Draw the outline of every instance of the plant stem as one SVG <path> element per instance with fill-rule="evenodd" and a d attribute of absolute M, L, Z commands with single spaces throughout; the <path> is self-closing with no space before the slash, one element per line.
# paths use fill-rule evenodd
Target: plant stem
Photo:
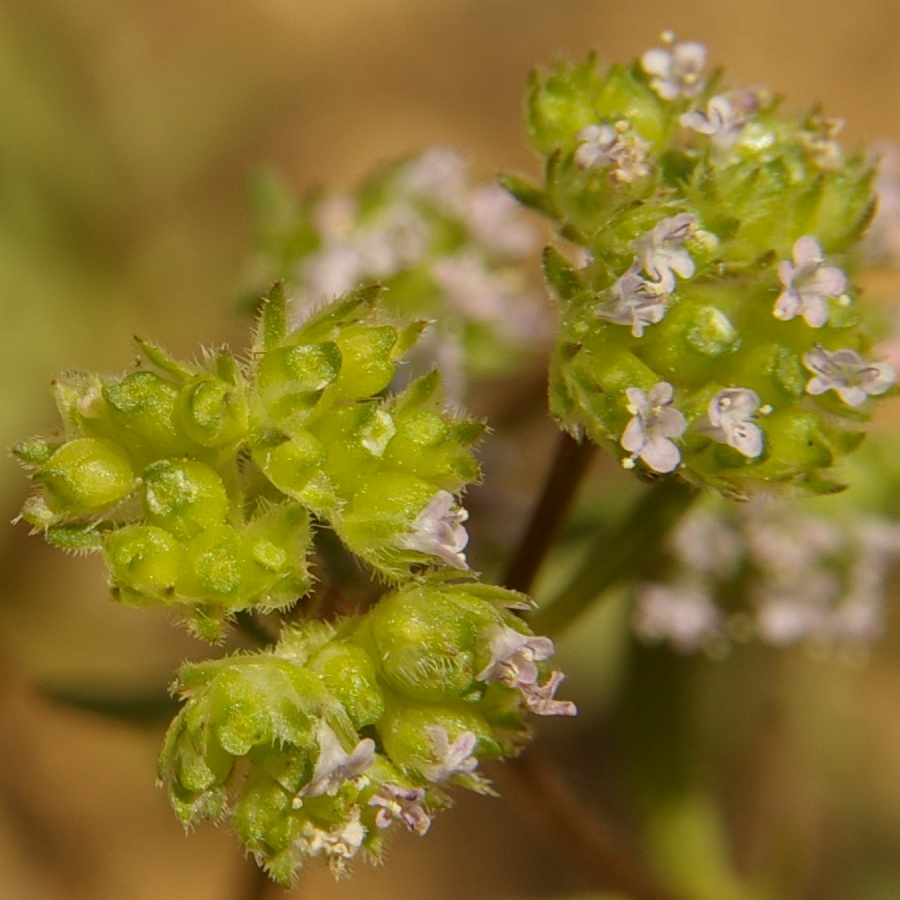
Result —
<path fill-rule="evenodd" d="M 560 432 L 553 460 L 541 494 L 535 506 L 530 520 L 510 561 L 502 583 L 508 588 L 528 593 L 547 553 L 553 544 L 596 449 L 595 445 L 589 442 L 579 443 L 566 432 Z"/>
<path fill-rule="evenodd" d="M 527 812 L 530 820 L 540 824 L 540 834 L 554 837 L 567 854 L 589 873 L 599 890 L 623 892 L 632 900 L 681 900 L 678 896 L 659 884 L 611 825 L 598 815 L 596 809 L 588 809 L 580 802 L 551 761 L 534 746 L 525 755 L 507 761 L 504 767 L 515 780 L 518 790 L 513 792 Z"/>
<path fill-rule="evenodd" d="M 575 621 L 597 598 L 622 579 L 639 572 L 645 577 L 652 576 L 656 562 L 662 560 L 661 544 L 698 494 L 697 489 L 675 478 L 659 480 L 650 487 L 618 529 L 612 534 L 601 532 L 590 547 L 582 566 L 565 589 L 554 599 L 537 611 L 530 619 L 536 633 L 556 636 Z"/>

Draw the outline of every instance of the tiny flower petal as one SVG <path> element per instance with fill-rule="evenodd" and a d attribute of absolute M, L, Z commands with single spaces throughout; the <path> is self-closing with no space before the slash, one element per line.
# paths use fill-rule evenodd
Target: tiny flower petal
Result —
<path fill-rule="evenodd" d="M 824 265 L 824 258 L 818 242 L 812 236 L 803 236 L 796 241 L 793 247 L 793 263 L 783 260 L 778 266 L 778 273 L 784 289 L 776 301 L 773 313 L 776 318 L 786 321 L 801 315 L 810 327 L 822 327 L 828 320 L 828 309 L 826 298 L 839 296 L 845 288 L 847 281 L 844 273 L 838 268 Z"/>
<path fill-rule="evenodd" d="M 405 789 L 390 783 L 385 783 L 379 792 L 370 798 L 368 805 L 379 807 L 376 817 L 376 826 L 383 829 L 390 827 L 394 820 L 399 820 L 411 831 L 423 836 L 428 831 L 432 820 L 424 806 L 425 792 L 422 788 Z"/>
<path fill-rule="evenodd" d="M 692 276 L 696 268 L 690 255 L 682 246 L 692 235 L 696 229 L 697 221 L 691 213 L 682 213 L 675 216 L 663 219 L 650 231 L 633 241 L 631 245 L 642 268 L 652 280 L 668 293 L 675 288 L 675 274 L 684 279 Z"/>
<path fill-rule="evenodd" d="M 647 51 L 641 58 L 641 66 L 647 74 L 651 75 L 650 86 L 663 99 L 672 100 L 681 96 L 688 97 L 698 96 L 704 86 L 700 74 L 706 62 L 706 48 L 703 44 L 696 42 L 675 43 L 673 34 L 667 33 L 663 35 L 664 42 L 672 49 L 656 48 Z"/>
<path fill-rule="evenodd" d="M 682 435 L 687 426 L 683 414 L 670 406 L 674 392 L 673 386 L 665 381 L 654 386 L 648 395 L 638 388 L 626 388 L 627 408 L 634 415 L 626 427 L 620 440 L 621 447 L 632 454 L 623 464 L 627 467 L 633 466 L 636 459 L 642 459 L 652 470 L 662 473 L 672 472 L 680 462 L 680 451 L 671 439 Z"/>
<path fill-rule="evenodd" d="M 819 395 L 833 389 L 845 403 L 852 407 L 861 406 L 870 396 L 883 394 L 896 382 L 897 374 L 888 363 L 868 363 L 857 353 L 850 349 L 840 349 L 832 352 L 818 346 L 804 354 L 803 363 L 814 375 L 805 388 L 808 394 Z"/>
<path fill-rule="evenodd" d="M 649 155 L 650 145 L 632 132 L 630 124 L 623 120 L 612 126 L 605 124 L 587 126 L 576 135 L 577 148 L 574 157 L 575 165 L 581 169 L 609 169 L 608 178 L 613 182 L 629 184 L 650 173 Z"/>
<path fill-rule="evenodd" d="M 469 568 L 463 552 L 468 542 L 468 534 L 462 523 L 468 519 L 468 512 L 458 505 L 453 495 L 446 490 L 439 490 L 413 522 L 410 533 L 402 538 L 401 542 L 404 547 L 438 557 L 452 567 L 463 570 Z"/>
<path fill-rule="evenodd" d="M 428 730 L 435 762 L 423 768 L 422 773 L 431 783 L 440 784 L 457 775 L 471 775 L 478 764 L 478 759 L 474 754 L 477 742 L 475 734 L 469 731 L 461 732 L 451 745 L 446 729 L 439 726 L 432 726 Z"/>
<path fill-rule="evenodd" d="M 554 652 L 554 642 L 547 637 L 524 634 L 507 626 L 497 626 L 490 630 L 489 648 L 490 660 L 488 664 L 475 678 L 486 683 L 501 682 L 515 688 L 536 684 L 538 677 L 538 669 L 534 662 L 548 659 Z"/>
<path fill-rule="evenodd" d="M 641 267 L 640 260 L 635 260 L 633 264 L 610 288 L 611 299 L 597 309 L 597 314 L 599 318 L 619 324 L 630 325 L 633 337 L 641 337 L 646 326 L 656 324 L 663 318 L 667 309 L 666 301 L 670 297 L 661 284 L 648 280 L 637 274 Z"/>
<path fill-rule="evenodd" d="M 577 709 L 573 701 L 562 701 L 555 699 L 555 692 L 565 676 L 558 670 L 553 670 L 548 679 L 543 685 L 535 684 L 524 687 L 522 692 L 527 706 L 535 714 L 545 716 L 553 716 L 557 715 L 570 716 L 577 715 Z"/>
<path fill-rule="evenodd" d="M 756 458 L 761 454 L 763 446 L 763 432 L 751 419 L 760 406 L 760 398 L 754 391 L 743 388 L 728 388 L 720 391 L 712 398 L 708 406 L 707 417 L 711 427 L 705 430 L 716 440 L 734 448 L 748 458 Z"/>
<path fill-rule="evenodd" d="M 368 738 L 360 740 L 349 754 L 344 751 L 333 730 L 326 725 L 321 725 L 318 734 L 319 753 L 312 778 L 308 784 L 300 790 L 294 800 L 294 805 L 299 808 L 302 804 L 301 798 L 335 794 L 344 781 L 352 780 L 360 775 L 373 763 L 375 746 L 374 741 Z"/>

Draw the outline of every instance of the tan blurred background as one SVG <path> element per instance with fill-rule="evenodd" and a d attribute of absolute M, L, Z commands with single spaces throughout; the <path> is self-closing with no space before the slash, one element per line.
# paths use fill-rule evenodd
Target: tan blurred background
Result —
<path fill-rule="evenodd" d="M 324 182 L 347 188 L 380 161 L 440 142 L 462 147 L 481 176 L 504 168 L 533 169 L 521 122 L 522 85 L 532 65 L 598 48 L 604 60 L 626 60 L 655 43 L 663 27 L 709 44 L 713 63 L 727 66 L 735 83 L 764 83 L 787 94 L 790 109 L 819 98 L 829 114 L 846 117 L 846 143 L 900 138 L 900 4 L 893 0 L 678 0 L 328 0 L 0 0 L 0 443 L 7 445 L 56 421 L 46 385 L 61 368 L 124 369 L 131 361 L 130 335 L 144 335 L 186 356 L 201 343 L 243 342 L 247 326 L 234 311 L 253 241 L 247 180 L 256 165 L 275 165 L 299 191 Z M 251 869 L 227 830 L 205 827 L 186 839 L 152 780 L 161 727 L 115 723 L 52 703 L 36 694 L 34 684 L 126 694 L 157 691 L 181 659 L 204 651 L 164 620 L 109 605 L 98 565 L 49 551 L 21 525 L 0 533 L 0 893 L 2 900 L 159 900 L 251 897 Z M 801 659 L 788 662 L 793 691 L 785 702 L 803 747 L 777 753 L 772 787 L 803 799 L 793 811 L 801 844 L 811 834 L 818 842 L 799 856 L 834 857 L 853 893 L 815 892 L 816 900 L 888 900 L 900 894 L 900 641 L 894 632 L 863 671 Z M 302 875 L 297 898 L 482 898 L 554 895 L 586 888 L 581 875 L 502 801 L 466 798 L 440 819 L 426 840 L 400 838 L 383 869 L 359 865 L 354 880 L 336 885 L 324 871 Z M 580 723 L 553 723 L 546 738 L 555 752 L 579 757 L 583 791 L 592 791 L 592 711 L 602 710 L 605 690 L 583 639 L 569 684 L 585 710 Z M 0 491 L 3 519 L 11 520 L 25 495 L 25 481 L 11 461 L 3 459 Z M 722 665 L 718 680 L 740 691 L 766 675 Z"/>

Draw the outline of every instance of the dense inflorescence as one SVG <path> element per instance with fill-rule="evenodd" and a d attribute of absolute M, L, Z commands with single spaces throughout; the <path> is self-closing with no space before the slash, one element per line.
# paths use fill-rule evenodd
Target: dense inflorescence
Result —
<path fill-rule="evenodd" d="M 555 221 L 562 244 L 545 252 L 545 274 L 560 306 L 558 338 L 551 370 L 551 410 L 564 427 L 609 447 L 625 465 L 661 474 L 672 472 L 740 498 L 784 484 L 814 493 L 838 489 L 829 471 L 837 458 L 858 445 L 874 400 L 891 391 L 896 376 L 891 366 L 873 359 L 865 309 L 848 273 L 873 206 L 871 165 L 862 154 L 847 154 L 835 139 L 841 125 L 816 109 L 802 116 L 781 116 L 779 99 L 763 88 L 731 88 L 718 72 L 705 79 L 706 49 L 665 34 L 665 46 L 649 51 L 632 65 L 601 70 L 594 58 L 534 75 L 527 100 L 531 139 L 546 165 L 543 185 L 508 175 L 504 183 L 521 201 Z"/>
<path fill-rule="evenodd" d="M 177 814 L 184 822 L 229 816 L 243 842 L 275 879 L 288 884 L 305 860 L 325 860 L 339 875 L 359 851 L 380 859 L 386 831 L 397 822 L 422 835 L 453 784 L 490 792 L 478 760 L 517 753 L 527 738 L 527 715 L 572 715 L 575 707 L 553 697 L 562 675 L 548 664 L 553 642 L 533 635 L 516 611 L 529 607 L 525 596 L 479 583 L 464 555 L 468 538 L 460 493 L 480 475 L 471 449 L 484 430 L 482 423 L 446 412 L 436 371 L 395 386 L 400 361 L 421 333 L 422 323 L 401 324 L 381 307 L 379 289 L 367 287 L 325 306 L 294 328 L 280 284 L 265 299 L 255 344 L 243 365 L 227 349 L 208 354 L 201 364 L 183 363 L 143 340 L 138 344 L 150 366 L 115 379 L 71 372 L 54 383 L 65 431 L 60 440 L 31 439 L 14 450 L 40 487 L 21 515 L 58 547 L 103 554 L 115 600 L 175 610 L 199 637 L 219 642 L 236 614 L 294 610 L 295 618 L 272 649 L 183 666 L 172 687 L 186 702 L 169 730 L 159 768 Z M 297 603 L 313 594 L 320 532 L 336 534 L 348 554 L 393 588 L 368 611 L 328 624 Z"/>

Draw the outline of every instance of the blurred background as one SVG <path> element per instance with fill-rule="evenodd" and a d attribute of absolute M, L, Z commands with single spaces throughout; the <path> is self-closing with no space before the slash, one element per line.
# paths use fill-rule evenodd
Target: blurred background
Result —
<path fill-rule="evenodd" d="M 326 5 L 289 0 L 0 0 L 0 443 L 7 446 L 57 421 L 47 386 L 56 372 L 72 367 L 117 372 L 131 365 L 133 333 L 190 358 L 201 344 L 246 344 L 247 321 L 236 311 L 254 248 L 249 179 L 258 166 L 274 167 L 298 193 L 321 183 L 348 189 L 380 162 L 437 144 L 459 146 L 482 178 L 503 169 L 534 170 L 522 126 L 522 89 L 530 67 L 597 49 L 604 61 L 627 60 L 654 44 L 663 28 L 708 44 L 713 65 L 724 65 L 736 84 L 765 84 L 786 95 L 792 111 L 819 99 L 828 115 L 845 117 L 844 145 L 900 139 L 900 5 L 893 0 L 802 0 L 643 0 L 637 3 L 567 0 L 333 0 Z M 0 531 L 0 897 L 12 900 L 156 900 L 254 897 L 252 867 L 226 828 L 204 827 L 186 838 L 153 781 L 163 719 L 124 721 L 49 700 L 46 689 L 116 698 L 157 695 L 179 662 L 207 651 L 164 619 L 109 604 L 99 563 L 53 552 L 21 525 Z M 727 862 L 741 872 L 778 847 L 799 899 L 886 900 L 900 896 L 900 615 L 891 616 L 886 637 L 863 666 L 795 651 L 753 650 L 722 661 L 680 660 L 593 637 L 591 622 L 562 646 L 567 692 L 583 709 L 578 721 L 552 721 L 540 731 L 541 751 L 556 757 L 583 798 L 620 810 L 623 789 L 616 779 L 616 727 L 632 684 L 636 653 L 665 686 L 674 676 L 694 684 L 687 737 L 668 733 L 672 711 L 660 703 L 659 735 L 690 744 L 703 782 L 729 824 Z M 583 873 L 510 802 L 467 796 L 424 839 L 400 837 L 383 868 L 358 865 L 353 881 L 336 884 L 326 871 L 304 872 L 292 898 L 496 898 L 570 896 L 591 887 Z M 4 457 L 0 487 L 3 520 L 12 520 L 28 491 L 24 476 Z M 900 298 L 900 284 L 876 274 L 873 290 Z M 498 769 L 497 786 L 515 796 L 517 787 Z"/>

